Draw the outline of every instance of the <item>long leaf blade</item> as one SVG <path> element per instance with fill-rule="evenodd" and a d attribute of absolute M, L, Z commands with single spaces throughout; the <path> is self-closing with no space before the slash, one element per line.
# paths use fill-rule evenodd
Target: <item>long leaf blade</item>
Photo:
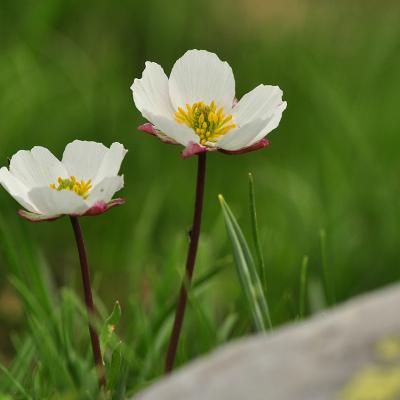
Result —
<path fill-rule="evenodd" d="M 249 201 L 251 222 L 252 228 L 252 232 L 257 264 L 258 270 L 260 275 L 264 290 L 267 290 L 267 284 L 266 269 L 262 250 L 259 237 L 259 233 L 257 217 L 256 203 L 255 199 L 254 180 L 252 173 L 248 173 L 249 181 Z"/>
<path fill-rule="evenodd" d="M 300 274 L 300 283 L 299 314 L 299 318 L 303 320 L 305 313 L 305 307 L 307 291 L 307 286 L 308 264 L 308 256 L 304 256 L 302 262 Z"/>
<path fill-rule="evenodd" d="M 222 195 L 219 195 L 219 199 L 222 209 L 228 235 L 231 241 L 235 262 L 241 285 L 246 297 L 252 316 L 254 325 L 257 331 L 266 331 L 266 325 L 272 328 L 271 320 L 268 306 L 253 258 L 245 238 L 236 219 Z"/>

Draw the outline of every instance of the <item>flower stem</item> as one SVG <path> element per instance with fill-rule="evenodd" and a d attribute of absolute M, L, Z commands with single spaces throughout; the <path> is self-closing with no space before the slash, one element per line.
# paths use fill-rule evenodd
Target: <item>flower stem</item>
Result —
<path fill-rule="evenodd" d="M 88 262 L 85 247 L 82 231 L 79 222 L 78 217 L 71 217 L 70 218 L 75 236 L 77 246 L 79 255 L 85 300 L 89 321 L 89 330 L 91 341 L 94 360 L 98 376 L 100 389 L 105 389 L 106 385 L 106 379 L 100 346 L 99 337 L 93 324 L 92 321 L 96 313 L 93 298 L 90 279 L 90 275 Z"/>
<path fill-rule="evenodd" d="M 175 314 L 175 318 L 173 328 L 170 339 L 165 364 L 165 372 L 168 373 L 172 371 L 174 364 L 178 344 L 186 307 L 187 301 L 187 289 L 189 289 L 191 284 L 196 257 L 200 232 L 202 216 L 203 202 L 205 181 L 206 169 L 206 153 L 200 153 L 198 156 L 198 165 L 197 176 L 196 193 L 192 228 L 190 232 L 190 242 L 186 262 L 186 269 L 184 278 L 181 287 Z"/>

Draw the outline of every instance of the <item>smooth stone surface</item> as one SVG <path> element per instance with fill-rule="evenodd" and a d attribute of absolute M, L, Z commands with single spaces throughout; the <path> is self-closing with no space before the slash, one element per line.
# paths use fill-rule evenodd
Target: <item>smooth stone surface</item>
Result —
<path fill-rule="evenodd" d="M 175 372 L 169 377 L 163 379 L 135 397 L 135 400 L 321 400 L 329 399 L 346 400 L 389 400 L 400 399 L 400 286 L 394 286 L 357 298 L 326 313 L 317 316 L 303 323 L 292 324 L 277 330 L 273 334 L 255 336 L 231 343 Z"/>

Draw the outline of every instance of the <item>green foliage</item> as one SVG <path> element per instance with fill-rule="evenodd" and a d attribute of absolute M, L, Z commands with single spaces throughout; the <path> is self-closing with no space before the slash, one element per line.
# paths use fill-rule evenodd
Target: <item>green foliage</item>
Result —
<path fill-rule="evenodd" d="M 299 318 L 303 320 L 305 313 L 306 302 L 307 286 L 308 262 L 308 257 L 304 255 L 301 267 L 300 276 L 300 287 L 299 308 Z"/>
<path fill-rule="evenodd" d="M 259 236 L 259 230 L 258 226 L 256 205 L 255 196 L 254 182 L 253 175 L 249 172 L 249 197 L 250 211 L 252 231 L 254 245 L 255 249 L 256 259 L 256 263 L 258 268 L 258 272 L 261 278 L 261 281 L 265 290 L 267 289 L 266 268 L 262 249 Z"/>
<path fill-rule="evenodd" d="M 267 302 L 258 272 L 248 245 L 240 227 L 232 212 L 222 196 L 223 195 L 219 195 L 219 199 L 224 217 L 227 230 L 232 246 L 236 265 L 240 282 L 251 312 L 256 330 L 261 332 L 265 331 L 267 324 L 272 330 L 272 324 Z M 255 207 L 252 213 L 255 219 Z M 253 227 L 256 230 L 256 222 Z M 254 236 L 258 236 L 257 231 Z"/>
<path fill-rule="evenodd" d="M 100 217 L 82 221 L 97 297 L 100 330 L 118 300 L 123 313 L 108 343 L 105 359 L 113 399 L 128 397 L 160 376 L 187 247 L 186 234 L 192 213 L 195 161 L 179 159 L 179 147 L 167 146 L 135 130 L 143 119 L 133 105 L 129 85 L 141 74 L 146 60 L 157 61 L 168 74 L 175 60 L 189 48 L 204 48 L 218 53 L 234 70 L 238 98 L 261 83 L 280 85 L 289 104 L 278 129 L 269 135 L 271 145 L 267 149 L 242 156 L 210 155 L 203 226 L 193 288 L 177 360 L 180 365 L 225 342 L 251 332 L 251 318 L 233 265 L 230 247 L 215 196 L 224 192 L 242 224 L 240 230 L 260 243 L 250 247 L 265 291 L 264 272 L 268 272 L 268 301 L 274 326 L 316 313 L 327 306 L 400 279 L 398 242 L 400 147 L 399 125 L 396 119 L 400 88 L 399 3 L 391 0 L 383 6 L 378 2 L 297 2 L 291 7 L 270 6 L 270 2 L 176 1 L 173 8 L 158 0 L 121 2 L 49 0 L 21 3 L 11 0 L 0 1 L 0 35 L 2 42 L 0 61 L 0 166 L 19 149 L 43 144 L 60 156 L 66 143 L 76 138 L 110 143 L 118 140 L 130 150 L 123 165 L 126 187 L 121 193 L 128 203 Z M 67 220 L 32 225 L 17 218 L 17 205 L 5 191 L 0 191 L 0 347 L 1 351 L 0 398 L 32 399 L 93 399 L 97 389 L 91 358 L 75 245 Z M 242 218 L 248 206 L 247 171 L 256 172 L 258 230 L 253 218 Z M 308 255 L 308 267 L 301 267 L 304 254 Z M 327 233 L 321 242 L 320 229 Z"/>
<path fill-rule="evenodd" d="M 56 399 L 87 400 L 99 397 L 97 378 L 94 369 L 89 339 L 85 307 L 76 293 L 68 288 L 55 289 L 55 285 L 47 271 L 47 267 L 30 246 L 30 241 L 22 241 L 17 253 L 15 246 L 6 239 L 12 235 L 17 238 L 24 233 L 19 229 L 12 229 L 0 223 L 0 236 L 7 262 L 11 269 L 9 279 L 22 302 L 25 313 L 26 326 L 14 339 L 15 354 L 12 363 L 7 368 L 0 364 L 0 393 L 9 394 L 16 399 Z M 114 400 L 123 399 L 149 383 L 159 372 L 162 364 L 160 360 L 170 333 L 172 315 L 175 308 L 176 296 L 171 296 L 171 302 L 159 305 L 157 314 L 153 320 L 149 320 L 141 307 L 133 308 L 131 326 L 135 328 L 135 336 L 128 341 L 123 340 L 117 333 L 123 314 L 121 305 L 117 300 L 111 312 L 107 314 L 105 305 L 97 298 L 96 305 L 100 313 L 99 318 L 92 322 L 100 333 L 101 346 L 106 369 L 107 381 L 107 398 Z M 190 304 L 197 323 L 204 324 L 209 318 L 204 312 L 199 297 L 208 285 L 223 271 L 230 260 L 221 260 L 195 279 L 190 295 Z M 237 318 L 228 316 L 220 330 L 214 333 L 210 323 L 207 328 L 212 337 L 203 337 L 205 348 L 213 348 L 230 335 Z M 176 262 L 172 256 L 170 268 L 175 268 Z M 29 271 L 30 280 L 25 274 Z M 210 259 L 215 259 L 211 252 Z"/>

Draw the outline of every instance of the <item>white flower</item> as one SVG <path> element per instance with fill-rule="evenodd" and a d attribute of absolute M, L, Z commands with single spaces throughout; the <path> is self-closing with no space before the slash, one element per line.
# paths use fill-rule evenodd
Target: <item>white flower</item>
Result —
<path fill-rule="evenodd" d="M 0 183 L 18 203 L 29 211 L 19 210 L 20 215 L 32 221 L 39 221 L 56 219 L 64 215 L 71 215 L 75 216 L 99 214 L 114 206 L 123 203 L 122 199 L 111 200 L 114 194 L 124 186 L 123 176 L 118 175 L 122 161 L 127 151 L 120 143 L 113 143 L 109 149 L 102 144 L 94 142 L 76 140 L 66 146 L 61 163 L 49 150 L 43 147 L 34 147 L 31 151 L 22 150 L 16 153 L 11 159 L 9 169 L 5 167 L 0 169 Z"/>
<path fill-rule="evenodd" d="M 235 82 L 232 70 L 228 63 L 220 60 L 216 54 L 201 50 L 189 50 L 174 64 L 169 80 L 160 65 L 148 61 L 141 79 L 135 79 L 131 88 L 135 104 L 141 113 L 151 124 L 144 124 L 139 129 L 157 136 L 166 143 L 178 143 L 186 147 L 183 153 L 184 157 L 206 151 L 218 150 L 228 153 L 239 153 L 263 147 L 268 143 L 263 139 L 269 132 L 276 128 L 287 105 L 282 99 L 282 91 L 278 86 L 260 85 L 242 97 L 238 103 L 235 99 Z"/>

